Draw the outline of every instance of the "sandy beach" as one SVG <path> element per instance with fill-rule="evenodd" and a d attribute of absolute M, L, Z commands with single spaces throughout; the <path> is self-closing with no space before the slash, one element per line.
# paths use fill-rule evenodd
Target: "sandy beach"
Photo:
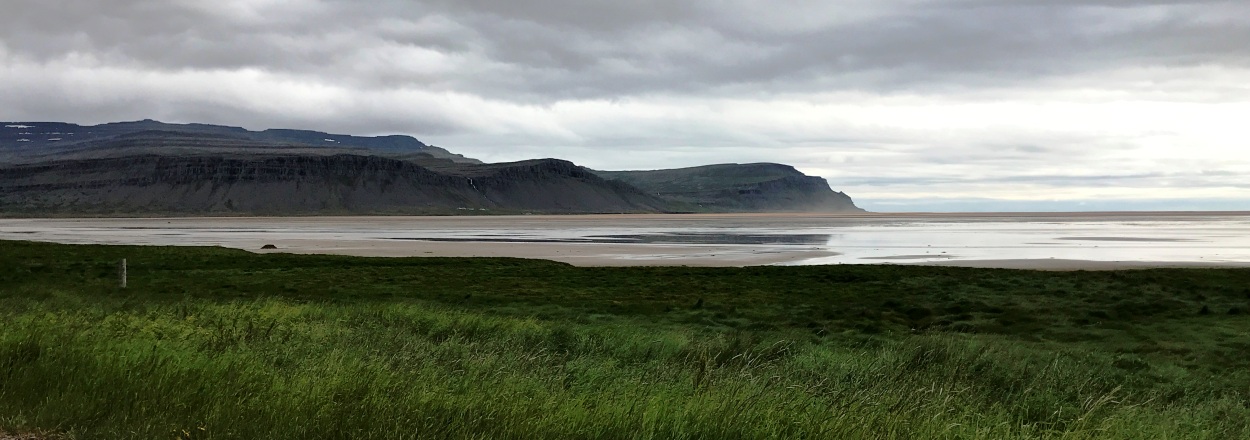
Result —
<path fill-rule="evenodd" d="M 730 214 L 429 217 L 288 217 L 28 219 L 0 219 L 0 239 L 77 243 L 221 246 L 251 251 L 389 257 L 505 257 L 546 259 L 582 266 L 642 266 L 651 265 L 740 266 L 780 264 L 911 264 L 1055 270 L 1099 270 L 1156 267 L 1250 267 L 1250 213 L 1132 213 L 976 213 L 954 214 Z M 260 250 L 263 245 L 274 245 L 275 250 Z"/>

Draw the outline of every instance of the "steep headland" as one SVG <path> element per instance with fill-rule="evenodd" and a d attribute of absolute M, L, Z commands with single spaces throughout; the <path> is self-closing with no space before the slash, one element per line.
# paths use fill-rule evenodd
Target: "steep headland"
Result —
<path fill-rule="evenodd" d="M 833 191 L 825 179 L 806 175 L 791 166 L 772 163 L 754 163 L 750 164 L 721 164 L 688 168 L 646 171 L 595 171 L 602 177 L 627 183 L 649 193 L 675 202 L 695 211 L 722 212 L 749 212 L 772 211 L 817 212 L 861 211 L 846 194 Z"/>
<path fill-rule="evenodd" d="M 489 164 L 425 144 L 409 136 L 362 137 L 301 130 L 250 131 L 242 128 L 200 124 L 169 124 L 149 120 L 89 126 L 44 122 L 0 123 L 0 214 L 24 216 L 55 215 L 224 215 L 581 213 L 859 211 L 845 194 L 834 192 L 822 178 L 807 176 L 788 166 L 776 164 L 720 165 L 675 170 L 610 172 L 590 170 L 559 159 L 545 159 Z"/>

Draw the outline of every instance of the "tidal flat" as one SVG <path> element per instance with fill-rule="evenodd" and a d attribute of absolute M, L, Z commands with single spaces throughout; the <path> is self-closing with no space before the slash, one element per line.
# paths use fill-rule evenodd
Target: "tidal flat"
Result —
<path fill-rule="evenodd" d="M 582 266 L 719 266 L 861 264 L 927 264 L 976 267 L 1030 268 L 1063 270 L 1193 266 L 1204 267 L 1250 266 L 1250 213 L 1180 213 L 1122 212 L 1106 213 L 854 214 L 730 214 L 400 217 L 295 217 L 24 219 L 0 219 L 0 239 L 91 244 L 222 246 L 259 252 L 266 243 L 278 248 L 270 252 L 367 256 L 509 257 L 546 259 Z"/>
<path fill-rule="evenodd" d="M 1063 272 L 893 265 L 722 267 L 577 267 L 557 262 L 503 258 L 372 258 L 328 255 L 260 254 L 217 247 L 70 245 L 4 240 L 0 250 L 0 394 L 0 432 L 40 434 L 42 438 L 113 439 L 378 439 L 481 438 L 734 439 L 738 438 L 989 439 L 1250 439 L 1250 269 L 1189 268 Z M 118 261 L 127 260 L 127 288 L 119 287 Z"/>

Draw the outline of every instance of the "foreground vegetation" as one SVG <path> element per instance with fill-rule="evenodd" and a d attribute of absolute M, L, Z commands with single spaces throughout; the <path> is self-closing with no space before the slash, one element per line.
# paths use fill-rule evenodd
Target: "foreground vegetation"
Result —
<path fill-rule="evenodd" d="M 864 266 L 721 268 L 577 268 L 550 262 L 507 259 L 397 259 L 252 254 L 228 249 L 57 245 L 0 241 L 0 432 L 51 432 L 66 438 L 186 439 L 619 438 L 693 439 L 776 438 L 1122 438 L 1250 438 L 1250 288 L 1250 269 L 1179 269 L 1112 272 L 1045 272 L 928 267 Z M 129 260 L 129 288 L 117 286 L 116 261 Z"/>

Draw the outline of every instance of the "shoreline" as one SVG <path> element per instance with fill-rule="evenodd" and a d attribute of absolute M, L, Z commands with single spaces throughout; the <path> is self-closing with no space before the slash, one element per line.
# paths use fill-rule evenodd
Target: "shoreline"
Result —
<path fill-rule="evenodd" d="M 869 265 L 918 265 L 1042 270 L 1113 270 L 1168 267 L 1250 268 L 1250 212 L 1091 212 L 1087 213 L 851 213 L 639 214 L 479 216 L 180 217 L 173 218 L 0 219 L 0 239 L 76 244 L 218 246 L 260 253 L 326 254 L 371 257 L 501 257 L 551 260 L 579 266 L 741 266 L 842 264 Z M 262 250 L 263 245 L 274 245 L 278 249 Z"/>
<path fill-rule="evenodd" d="M 999 211 L 973 212 L 848 212 L 700 212 L 678 213 L 541 213 L 529 214 L 517 213 L 495 214 L 355 214 L 312 214 L 282 215 L 224 214 L 188 215 L 184 214 L 166 215 L 93 215 L 85 214 L 45 215 L 24 215 L 13 213 L 0 213 L 0 220 L 57 220 L 61 221 L 84 220 L 90 221 L 127 220 L 239 220 L 258 219 L 263 220 L 286 219 L 407 219 L 507 219 L 632 218 L 663 218 L 667 219 L 686 218 L 713 218 L 724 217 L 757 218 L 781 217 L 790 218 L 957 218 L 961 219 L 983 217 L 993 218 L 1156 217 L 1250 216 L 1250 211 Z"/>
<path fill-rule="evenodd" d="M 859 266 L 921 266 L 1050 271 L 1104 271 L 1160 269 L 1250 269 L 1250 262 L 1119 261 L 1064 259 L 956 259 L 920 262 L 873 262 L 868 257 L 866 262 L 815 264 L 802 264 L 803 261 L 840 255 L 835 252 L 816 249 L 780 249 L 751 246 L 711 246 L 668 244 L 532 243 L 463 242 L 446 242 L 411 240 L 393 243 L 370 241 L 329 243 L 315 240 L 271 240 L 277 248 L 269 250 L 224 245 L 220 246 L 260 254 L 337 255 L 370 258 L 430 257 L 435 258 L 515 258 L 554 261 L 580 267 L 634 267 L 657 266 L 681 267 L 826 266 L 850 265 Z M 142 244 L 138 246 L 202 246 L 198 244 Z M 50 243 L 124 245 L 119 243 L 83 243 L 30 240 Z"/>
<path fill-rule="evenodd" d="M 269 250 L 236 248 L 255 253 L 327 254 L 366 257 L 406 257 L 517 258 L 547 260 L 585 267 L 670 266 L 731 267 L 757 266 L 798 262 L 818 258 L 836 256 L 836 252 L 813 249 L 784 249 L 777 247 L 731 245 L 569 243 L 513 243 L 462 241 L 450 242 L 418 240 L 386 241 L 327 242 L 316 240 L 274 240 L 270 243 L 279 249 Z"/>

